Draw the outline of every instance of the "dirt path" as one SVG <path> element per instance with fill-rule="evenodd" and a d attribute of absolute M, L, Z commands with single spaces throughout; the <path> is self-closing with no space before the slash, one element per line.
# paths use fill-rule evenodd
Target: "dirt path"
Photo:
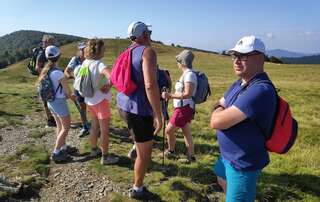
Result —
<path fill-rule="evenodd" d="M 89 170 L 88 166 L 89 162 L 86 155 L 73 156 L 73 161 L 66 164 L 56 164 L 51 161 L 50 164 L 50 172 L 48 178 L 48 182 L 40 191 L 38 197 L 31 198 L 30 201 L 44 202 L 53 201 L 101 201 L 107 196 L 108 192 L 118 192 L 127 195 L 127 190 L 123 190 L 104 176 L 101 176 Z M 0 142 L 0 152 L 4 154 L 10 154 L 14 153 L 19 145 L 32 143 L 37 144 L 44 144 L 47 150 L 52 151 L 53 145 L 55 141 L 55 137 L 54 128 L 45 129 L 45 135 L 40 138 L 32 138 L 28 135 L 31 130 L 35 130 L 35 128 L 28 126 L 28 122 L 38 119 L 37 117 L 26 117 L 23 126 L 8 127 L 0 129 L 0 133 L 2 138 Z M 67 141 L 69 145 L 80 148 L 80 139 L 78 136 L 79 129 L 71 129 Z M 44 130 L 42 126 L 38 126 L 38 130 Z"/>

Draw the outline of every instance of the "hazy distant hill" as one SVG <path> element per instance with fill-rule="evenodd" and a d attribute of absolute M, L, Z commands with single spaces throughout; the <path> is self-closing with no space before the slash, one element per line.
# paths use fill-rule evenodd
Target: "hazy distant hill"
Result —
<path fill-rule="evenodd" d="M 291 58 L 296 58 L 301 57 L 308 56 L 308 54 L 295 52 L 279 49 L 274 49 L 272 50 L 267 50 L 267 54 L 269 57 L 273 56 L 279 58 L 284 58 L 282 57 Z"/>
<path fill-rule="evenodd" d="M 280 58 L 284 63 L 293 64 L 320 64 L 320 55 L 311 55 L 313 56 L 308 56 L 296 58 L 287 58 L 289 57 Z"/>
<path fill-rule="evenodd" d="M 32 48 L 37 47 L 41 45 L 42 37 L 44 34 L 48 34 L 53 35 L 56 39 L 56 45 L 62 45 L 83 39 L 82 37 L 75 36 L 63 34 L 49 33 L 38 31 L 24 30 L 20 30 L 22 31 L 17 31 L 0 37 L 0 68 L 16 62 L 29 57 Z"/>

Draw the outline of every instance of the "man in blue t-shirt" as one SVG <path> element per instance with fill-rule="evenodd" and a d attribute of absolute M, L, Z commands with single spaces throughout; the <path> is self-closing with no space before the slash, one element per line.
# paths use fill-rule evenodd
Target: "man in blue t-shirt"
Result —
<path fill-rule="evenodd" d="M 214 171 L 217 176 L 218 183 L 223 189 L 226 194 L 226 201 L 254 201 L 255 197 L 257 180 L 261 171 L 269 162 L 269 156 L 265 146 L 265 138 L 262 131 L 269 133 L 272 127 L 272 123 L 276 108 L 276 94 L 271 84 L 268 76 L 264 71 L 264 67 L 265 47 L 262 41 L 254 36 L 246 36 L 239 40 L 234 48 L 228 51 L 232 55 L 234 72 L 240 79 L 234 83 L 219 101 L 215 105 L 211 117 L 210 126 L 217 130 L 217 137 L 221 155 L 214 167 Z"/>

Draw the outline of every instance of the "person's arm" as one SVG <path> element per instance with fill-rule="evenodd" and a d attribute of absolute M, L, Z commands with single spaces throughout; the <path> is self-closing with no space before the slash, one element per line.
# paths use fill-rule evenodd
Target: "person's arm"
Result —
<path fill-rule="evenodd" d="M 194 90 L 195 85 L 191 82 L 184 82 L 184 91 L 180 93 L 181 92 L 177 92 L 172 94 L 168 92 L 164 92 L 162 93 L 162 97 L 165 99 L 188 99 L 192 97 L 192 94 Z"/>
<path fill-rule="evenodd" d="M 222 130 L 223 129 L 227 129 L 239 123 L 247 118 L 247 116 L 240 110 L 235 106 L 233 104 L 232 106 L 225 109 L 222 105 L 218 105 L 212 113 L 211 116 L 210 126 L 214 129 L 218 129 Z"/>
<path fill-rule="evenodd" d="M 62 86 L 63 90 L 65 93 L 66 97 L 71 99 L 71 100 L 75 101 L 75 97 L 71 92 L 70 88 L 67 82 L 67 80 L 64 76 L 63 78 L 59 80 L 59 82 Z"/>
<path fill-rule="evenodd" d="M 155 51 L 151 48 L 147 47 L 144 51 L 142 58 L 142 67 L 144 79 L 145 88 L 147 96 L 148 99 L 153 111 L 154 115 L 155 126 L 155 130 L 154 134 L 156 134 L 161 130 L 162 124 L 162 120 L 160 104 L 160 100 L 159 89 L 156 76 L 157 74 L 157 60 Z"/>
<path fill-rule="evenodd" d="M 70 67 L 66 67 L 64 71 L 64 73 L 65 77 L 69 79 L 73 79 L 74 78 L 73 69 Z"/>
<path fill-rule="evenodd" d="M 107 83 L 100 88 L 100 90 L 104 93 L 108 93 L 111 87 L 112 87 L 112 83 L 110 82 L 111 70 L 106 66 L 102 71 L 102 75 L 106 77 L 108 79 L 108 83 Z"/>
<path fill-rule="evenodd" d="M 35 70 L 40 74 L 42 70 L 42 69 L 44 66 L 44 60 L 42 56 L 42 54 L 40 54 L 37 56 Z"/>

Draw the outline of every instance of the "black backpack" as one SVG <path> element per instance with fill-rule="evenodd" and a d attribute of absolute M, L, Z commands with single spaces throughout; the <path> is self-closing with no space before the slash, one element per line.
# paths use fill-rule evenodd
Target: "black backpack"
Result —
<path fill-rule="evenodd" d="M 39 53 L 44 51 L 42 47 L 37 47 L 39 48 L 35 48 L 32 50 L 32 54 L 27 65 L 27 68 L 29 72 L 33 75 L 39 75 L 39 74 L 36 70 L 36 66 L 37 58 L 39 54 Z"/>

